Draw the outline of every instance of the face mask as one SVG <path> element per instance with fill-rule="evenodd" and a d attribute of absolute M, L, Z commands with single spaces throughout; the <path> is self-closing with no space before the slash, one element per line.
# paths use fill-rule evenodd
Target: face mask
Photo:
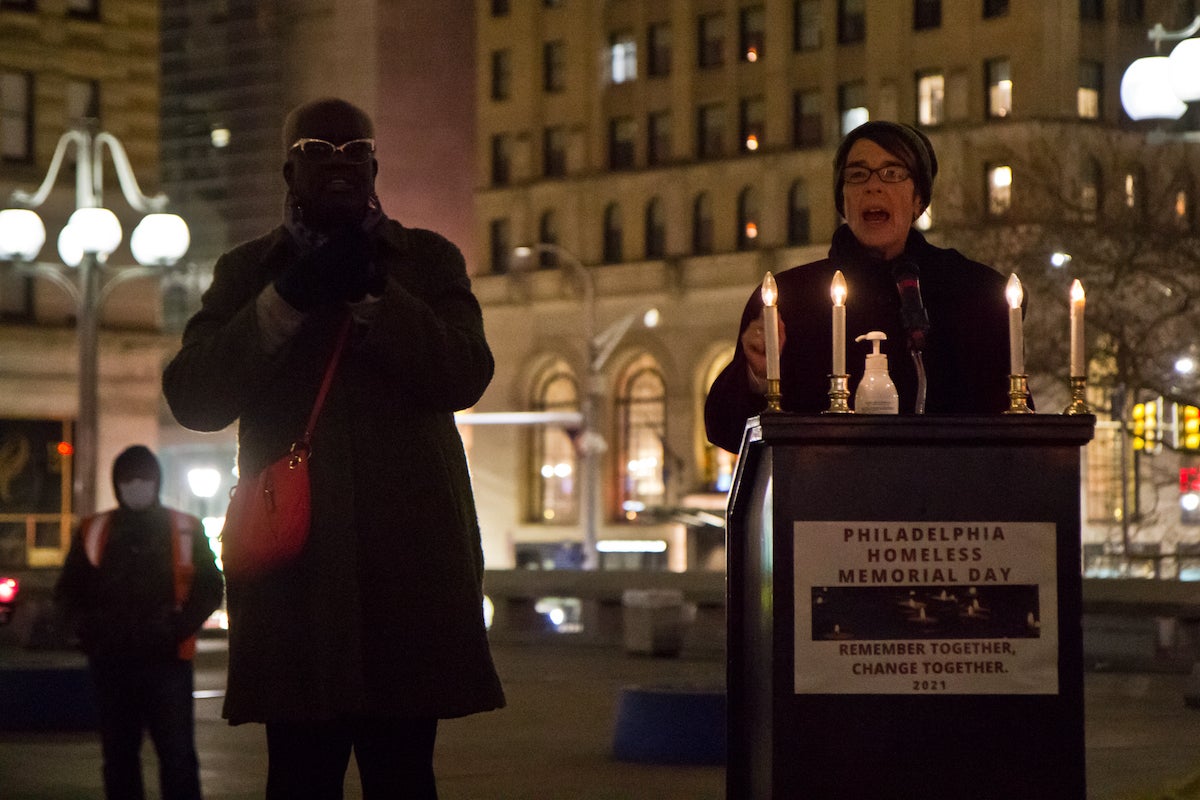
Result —
<path fill-rule="evenodd" d="M 155 481 L 143 479 L 133 479 L 126 482 L 118 483 L 117 488 L 119 497 L 123 505 L 133 510 L 143 510 L 153 505 L 157 498 L 157 486 Z"/>

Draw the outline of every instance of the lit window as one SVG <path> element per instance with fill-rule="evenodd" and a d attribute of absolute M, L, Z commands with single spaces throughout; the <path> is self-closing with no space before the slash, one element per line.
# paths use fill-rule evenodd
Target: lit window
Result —
<path fill-rule="evenodd" d="M 866 89 L 863 83 L 842 84 L 839 88 L 839 111 L 841 123 L 841 135 L 844 136 L 870 119 L 866 103 Z"/>
<path fill-rule="evenodd" d="M 663 505 L 666 499 L 665 469 L 666 465 L 666 404 L 665 383 L 658 363 L 651 355 L 643 354 L 625 369 L 618 384 L 618 452 L 620 475 L 619 497 L 621 517 L 633 522 L 644 509 Z"/>
<path fill-rule="evenodd" d="M 1010 166 L 1005 165 L 989 166 L 987 172 L 988 212 L 989 216 L 1002 216 L 1008 213 L 1011 207 L 1012 170 Z"/>
<path fill-rule="evenodd" d="M 1122 463 L 1120 426 L 1109 422 L 1102 422 L 1096 425 L 1094 438 L 1085 448 L 1086 467 L 1085 500 L 1087 521 L 1093 523 L 1116 523 L 1121 521 L 1124 507 L 1121 468 Z"/>
<path fill-rule="evenodd" d="M 731 488 L 736 460 L 735 455 L 708 442 L 703 426 L 703 414 L 697 414 L 698 426 L 696 437 L 702 444 L 704 456 L 702 465 L 704 486 L 708 491 L 725 492 Z M 706 393 L 721 372 L 733 358 L 734 351 L 731 346 L 711 361 L 705 374 L 705 387 Z"/>
<path fill-rule="evenodd" d="M 741 58 L 748 62 L 758 62 L 763 56 L 765 18 L 763 6 L 759 5 L 745 8 L 741 10 L 740 19 L 740 52 Z"/>
<path fill-rule="evenodd" d="M 760 212 L 757 192 L 751 187 L 747 187 L 739 194 L 737 208 L 738 214 L 737 241 L 739 250 L 749 250 L 757 246 L 759 220 Z"/>
<path fill-rule="evenodd" d="M 1178 227 L 1185 229 L 1189 227 L 1188 222 L 1189 204 L 1188 191 L 1185 189 L 1178 189 L 1175 194 L 1173 206 L 1173 213 L 1175 221 Z"/>
<path fill-rule="evenodd" d="M 919 73 L 917 79 L 917 101 L 918 123 L 923 126 L 935 126 L 941 124 L 945 121 L 944 109 L 945 87 L 945 75 L 939 71 L 928 73 Z"/>
<path fill-rule="evenodd" d="M 610 47 L 610 78 L 612 83 L 619 84 L 635 80 L 637 76 L 637 52 L 636 43 L 631 33 L 623 32 L 612 35 Z"/>
<path fill-rule="evenodd" d="M 1086 61 L 1080 63 L 1080 75 L 1077 96 L 1078 116 L 1083 119 L 1099 119 L 1101 115 L 1102 81 L 1102 64 L 1098 62 Z"/>
<path fill-rule="evenodd" d="M 577 452 L 571 439 L 562 427 L 547 425 L 533 427 L 531 463 L 534 467 L 531 518 L 536 522 L 567 524 L 574 522 L 578 516 L 578 467 Z M 536 383 L 531 405 L 534 411 L 579 411 L 579 397 L 577 383 L 568 365 L 560 359 L 543 371 Z"/>
<path fill-rule="evenodd" d="M 1012 111 L 1012 86 L 1010 62 L 1006 59 L 997 59 L 986 62 L 987 87 L 988 99 L 988 117 L 1008 117 Z"/>
<path fill-rule="evenodd" d="M 740 108 L 741 123 L 740 140 L 742 152 L 755 152 L 761 148 L 764 123 L 764 102 L 761 96 L 742 100 Z"/>

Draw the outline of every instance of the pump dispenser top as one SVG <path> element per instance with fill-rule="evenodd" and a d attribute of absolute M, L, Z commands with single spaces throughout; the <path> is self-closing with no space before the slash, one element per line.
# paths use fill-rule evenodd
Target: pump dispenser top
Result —
<path fill-rule="evenodd" d="M 880 350 L 881 342 L 887 339 L 886 333 L 879 331 L 871 331 L 856 338 L 856 342 L 869 341 L 873 349 L 866 357 L 864 374 L 855 394 L 855 412 L 867 414 L 898 414 L 898 393 L 888 371 L 887 355 Z"/>

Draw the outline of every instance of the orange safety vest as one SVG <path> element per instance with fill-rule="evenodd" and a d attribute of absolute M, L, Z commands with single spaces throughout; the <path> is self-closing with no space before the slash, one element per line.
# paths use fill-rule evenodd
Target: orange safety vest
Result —
<path fill-rule="evenodd" d="M 196 518 L 183 512 L 168 508 L 172 531 L 174 598 L 176 611 L 180 610 L 190 594 L 195 571 L 192 556 L 193 535 L 196 531 Z M 110 534 L 111 512 L 107 511 L 86 518 L 81 525 L 83 544 L 89 563 L 98 568 Z M 192 660 L 196 650 L 196 636 L 192 635 L 179 643 L 178 657 L 184 660 Z"/>

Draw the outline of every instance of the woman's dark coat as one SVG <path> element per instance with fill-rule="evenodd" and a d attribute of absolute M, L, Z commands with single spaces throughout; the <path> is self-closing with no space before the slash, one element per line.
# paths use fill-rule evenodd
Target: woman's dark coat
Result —
<path fill-rule="evenodd" d="M 779 317 L 784 322 L 786 339 L 780 356 L 781 406 L 785 412 L 818 413 L 828 409 L 832 355 L 832 304 L 830 289 L 834 273 L 841 269 L 847 283 L 846 320 L 846 366 L 852 395 L 862 374 L 870 344 L 853 342 L 856 337 L 877 329 L 888 335 L 881 349 L 888 355 L 889 372 L 899 394 L 900 413 L 914 413 L 917 382 L 916 368 L 910 357 L 893 267 L 902 260 L 919 267 L 920 291 L 931 323 L 923 356 L 927 380 L 926 413 L 1002 413 L 1009 405 L 1008 308 L 1005 293 L 1006 279 L 989 266 L 967 259 L 956 250 L 937 248 L 911 230 L 903 255 L 889 262 L 868 255 L 844 224 L 835 234 L 828 258 L 777 274 Z M 761 313 L 761 295 L 756 289 L 744 309 L 735 356 L 712 385 L 705 406 L 705 420 L 709 441 L 731 452 L 739 451 L 746 420 L 765 409 L 765 398 L 751 389 L 745 356 L 740 341 L 741 332 Z"/>
<path fill-rule="evenodd" d="M 384 219 L 373 233 L 373 260 L 387 271 L 387 285 L 371 323 L 355 325 L 315 430 L 311 463 L 312 523 L 310 538 L 299 560 L 263 577 L 229 582 L 230 658 L 225 715 L 231 722 L 329 719 L 349 713 L 393 717 L 455 717 L 504 706 L 503 694 L 491 660 L 482 613 L 482 548 L 466 460 L 452 412 L 475 404 L 492 377 L 494 364 L 461 253 L 442 236 Z M 164 391 L 174 415 L 185 427 L 215 432 L 238 420 L 240 475 L 252 475 L 285 452 L 304 429 L 344 308 L 340 303 L 309 314 L 297 334 L 272 356 L 262 346 L 255 299 L 298 251 L 283 227 L 226 253 L 216 264 L 213 283 L 183 334 L 183 347 L 164 372 Z"/>

